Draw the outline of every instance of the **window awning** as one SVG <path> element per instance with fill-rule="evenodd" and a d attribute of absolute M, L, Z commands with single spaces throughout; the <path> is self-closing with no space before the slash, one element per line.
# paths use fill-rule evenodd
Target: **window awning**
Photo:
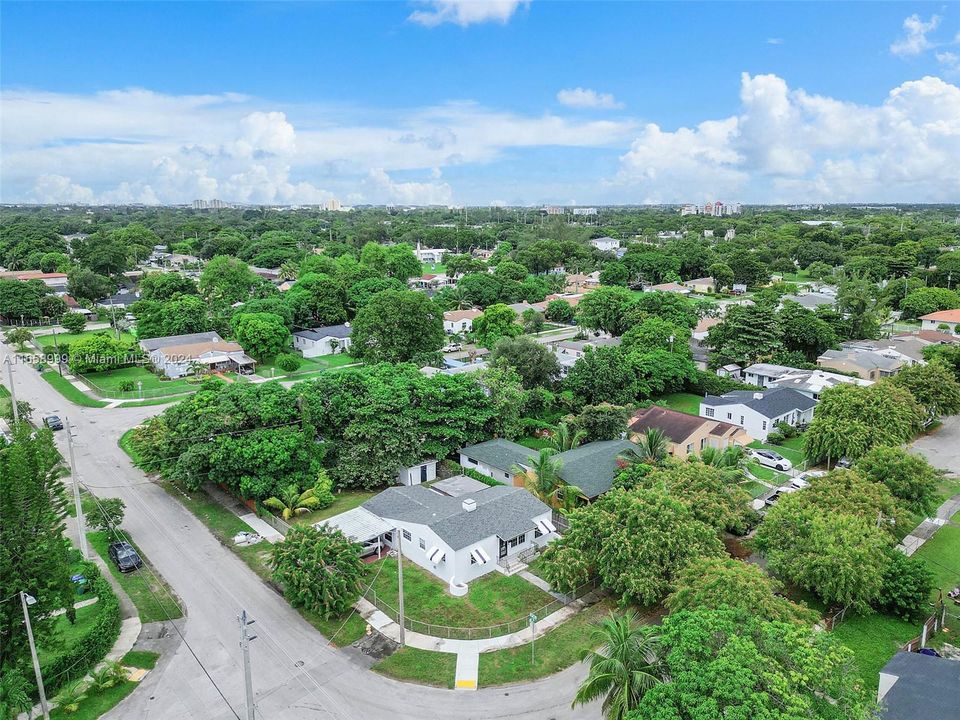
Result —
<path fill-rule="evenodd" d="M 482 548 L 478 546 L 471 550 L 470 553 L 476 563 L 480 564 L 484 564 L 490 561 L 490 557 Z"/>
<path fill-rule="evenodd" d="M 435 546 L 431 546 L 431 547 L 427 553 L 428 560 L 432 563 L 438 563 L 443 559 L 444 555 L 443 551 L 439 548 Z"/>
<path fill-rule="evenodd" d="M 549 534 L 557 531 L 557 529 L 552 523 L 549 519 L 539 519 L 535 521 L 536 527 L 544 534 Z"/>

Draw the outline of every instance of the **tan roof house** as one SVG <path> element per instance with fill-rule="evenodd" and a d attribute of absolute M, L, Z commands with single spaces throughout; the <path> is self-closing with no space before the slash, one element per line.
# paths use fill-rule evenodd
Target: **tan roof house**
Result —
<path fill-rule="evenodd" d="M 704 277 L 688 280 L 681 283 L 681 284 L 691 289 L 694 293 L 701 294 L 711 294 L 716 292 L 716 282 L 714 278 L 710 277 Z"/>
<path fill-rule="evenodd" d="M 255 361 L 247 355 L 238 343 L 225 341 L 215 332 L 207 332 L 142 340 L 139 344 L 157 370 L 170 378 L 179 378 L 193 373 L 201 366 L 210 371 L 227 371 L 248 374 L 255 370 Z"/>
<path fill-rule="evenodd" d="M 960 309 L 952 309 L 927 314 L 919 317 L 922 323 L 921 330 L 941 330 L 946 328 L 952 333 L 957 334 L 957 329 L 960 324 Z"/>
<path fill-rule="evenodd" d="M 753 439 L 743 428 L 733 424 L 716 420 L 692 415 L 655 405 L 638 410 L 629 422 L 630 440 L 636 441 L 639 436 L 654 428 L 661 430 L 669 441 L 668 452 L 672 456 L 683 461 L 692 455 L 699 454 L 707 447 L 712 447 L 722 450 L 730 447 L 748 445 Z"/>

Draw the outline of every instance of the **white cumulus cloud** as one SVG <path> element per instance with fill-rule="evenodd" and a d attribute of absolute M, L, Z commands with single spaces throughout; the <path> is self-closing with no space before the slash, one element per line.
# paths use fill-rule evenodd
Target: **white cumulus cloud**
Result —
<path fill-rule="evenodd" d="M 904 20 L 903 25 L 904 35 L 891 44 L 890 50 L 894 55 L 903 56 L 910 56 L 917 55 L 935 46 L 926 36 L 939 26 L 941 19 L 938 15 L 932 15 L 929 21 L 923 21 L 918 14 L 913 14 Z"/>
<path fill-rule="evenodd" d="M 589 108 L 612 109 L 622 108 L 623 104 L 616 101 L 612 94 L 598 92 L 594 90 L 580 87 L 568 89 L 561 89 L 556 96 L 557 100 L 563 105 L 576 108 Z"/>
<path fill-rule="evenodd" d="M 739 114 L 669 131 L 649 123 L 620 160 L 620 170 L 609 186 L 630 189 L 637 201 L 670 202 L 721 197 L 773 202 L 811 200 L 834 202 L 873 200 L 934 202 L 957 200 L 960 195 L 960 168 L 954 160 L 960 156 L 960 88 L 937 77 L 927 77 L 895 87 L 879 105 L 865 106 L 791 89 L 776 75 L 742 76 Z"/>
<path fill-rule="evenodd" d="M 408 18 L 411 21 L 426 27 L 435 27 L 445 23 L 451 23 L 464 27 L 474 24 L 489 22 L 497 22 L 504 24 L 509 21 L 520 5 L 525 5 L 529 3 L 521 0 L 427 0 L 428 9 L 414 11 Z"/>

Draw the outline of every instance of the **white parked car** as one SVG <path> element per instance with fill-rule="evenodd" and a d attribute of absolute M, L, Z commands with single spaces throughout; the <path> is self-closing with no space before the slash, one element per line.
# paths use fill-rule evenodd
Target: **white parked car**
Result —
<path fill-rule="evenodd" d="M 789 485 L 797 489 L 803 489 L 809 487 L 810 483 L 812 479 L 824 476 L 826 473 L 823 471 L 806 471 L 792 478 Z"/>
<path fill-rule="evenodd" d="M 792 463 L 781 455 L 772 451 L 764 449 L 752 450 L 752 455 L 760 464 L 774 469 L 780 471 L 789 471 L 792 467 Z"/>
<path fill-rule="evenodd" d="M 447 353 L 452 352 L 456 352 L 462 350 L 462 345 L 459 343 L 451 343 L 442 348 L 441 352 Z"/>

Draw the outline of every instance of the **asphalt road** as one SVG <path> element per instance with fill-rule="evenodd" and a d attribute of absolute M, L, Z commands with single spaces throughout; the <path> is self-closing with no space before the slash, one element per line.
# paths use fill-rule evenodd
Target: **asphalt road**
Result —
<path fill-rule="evenodd" d="M 950 416 L 943 419 L 941 426 L 933 432 L 918 439 L 912 445 L 912 450 L 926 457 L 929 463 L 934 466 L 955 475 L 960 475 L 960 416 Z"/>
<path fill-rule="evenodd" d="M 251 649 L 257 717 L 267 719 L 452 720 L 510 718 L 539 720 L 600 717 L 599 704 L 572 710 L 569 703 L 586 669 L 579 664 L 538 682 L 473 692 L 442 690 L 389 680 L 362 667 L 345 652 L 330 647 L 322 636 L 229 550 L 221 545 L 195 516 L 133 466 L 116 443 L 123 432 L 164 409 L 160 406 L 124 409 L 84 408 L 68 402 L 27 365 L 14 365 L 13 372 L 18 399 L 31 402 L 37 422 L 46 414 L 57 414 L 74 424 L 76 465 L 82 481 L 99 497 L 121 497 L 127 505 L 124 525 L 183 602 L 188 616 L 175 624 L 186 639 L 151 672 L 137 691 L 105 717 L 215 720 L 246 716 L 237 616 L 242 608 L 256 621 Z M 65 432 L 54 433 L 62 453 L 67 456 Z M 0 344 L 0 356 L 11 350 Z"/>

